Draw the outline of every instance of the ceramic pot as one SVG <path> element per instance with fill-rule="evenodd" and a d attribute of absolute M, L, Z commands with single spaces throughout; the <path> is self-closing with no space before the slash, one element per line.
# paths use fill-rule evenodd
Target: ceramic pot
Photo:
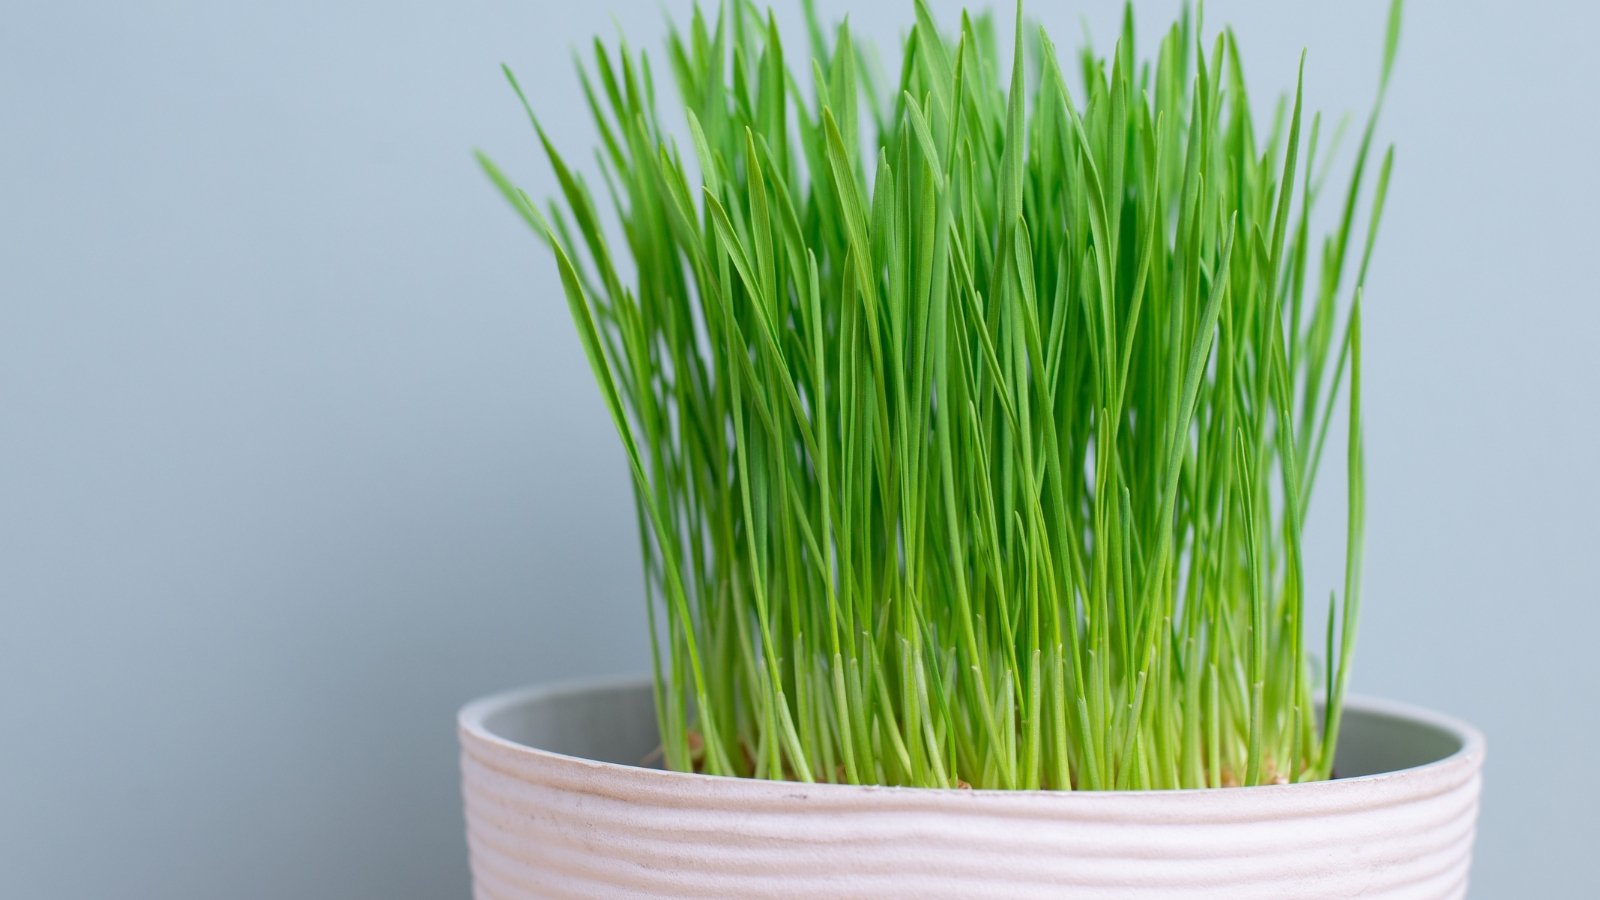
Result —
<path fill-rule="evenodd" d="M 1351 897 L 1442 898 L 1465 895 L 1479 798 L 1485 741 L 1475 729 L 1447 717 L 1390 702 L 1359 699 L 1348 701 L 1336 759 L 1340 779 L 1324 782 L 1210 790 L 1107 792 L 947 790 L 793 783 L 695 775 L 647 767 L 658 740 L 649 682 L 629 680 L 550 685 L 506 693 L 471 703 L 459 715 L 467 831 L 475 897 L 960 897 L 1248 898 Z"/>

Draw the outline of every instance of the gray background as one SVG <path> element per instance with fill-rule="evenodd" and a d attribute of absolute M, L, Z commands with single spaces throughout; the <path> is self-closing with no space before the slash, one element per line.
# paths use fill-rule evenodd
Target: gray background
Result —
<path fill-rule="evenodd" d="M 658 49 L 664 22 L 655 0 L 551 3 L 34 3 L 8 7 L 0 37 L 0 896 L 36 898 L 458 897 L 467 894 L 451 714 L 471 696 L 542 679 L 645 669 L 644 622 L 623 463 L 567 320 L 551 263 L 473 168 L 468 147 L 487 146 L 538 196 L 553 185 L 495 65 L 511 62 L 566 151 L 583 159 L 590 140 L 567 50 L 621 21 L 635 45 Z M 1586 4 L 1432 2 L 1412 8 L 1384 135 L 1401 145 L 1395 185 L 1367 308 L 1371 513 L 1359 689 L 1460 713 L 1489 732 L 1491 755 L 1475 895 L 1579 897 L 1592 873 L 1596 595 L 1596 306 L 1595 15 Z M 1384 13 L 1380 2 L 1210 2 L 1208 18 L 1236 25 L 1258 93 L 1288 86 L 1300 47 L 1311 47 L 1307 96 L 1326 111 L 1365 110 L 1374 81 Z M 1077 43 L 1079 14 L 1109 43 L 1119 9 L 1099 1 L 1030 4 L 1067 48 Z M 896 35 L 911 6 L 898 0 L 855 14 L 858 27 L 882 39 Z M 1313 564 L 1327 586 L 1342 543 L 1336 524 L 1312 529 Z M 1165 0 L 1140 5 L 1147 36 L 1176 8 Z M 1322 506 L 1340 507 L 1336 463 Z"/>

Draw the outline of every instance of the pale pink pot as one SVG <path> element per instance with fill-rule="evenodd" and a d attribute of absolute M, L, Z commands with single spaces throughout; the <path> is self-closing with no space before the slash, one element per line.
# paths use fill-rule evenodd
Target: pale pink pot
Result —
<path fill-rule="evenodd" d="M 459 716 L 467 832 L 475 897 L 989 897 L 1444 898 L 1465 896 L 1485 748 L 1478 731 L 1450 718 L 1398 704 L 1369 700 L 1348 702 L 1337 760 L 1342 779 L 1327 782 L 1200 791 L 1102 792 L 1012 792 L 815 785 L 704 776 L 643 767 L 657 742 L 650 687 L 642 680 L 538 686 L 473 702 Z"/>

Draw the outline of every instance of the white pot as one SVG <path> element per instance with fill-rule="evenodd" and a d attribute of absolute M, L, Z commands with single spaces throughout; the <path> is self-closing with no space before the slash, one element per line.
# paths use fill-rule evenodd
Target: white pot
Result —
<path fill-rule="evenodd" d="M 673 896 L 694 897 L 1216 897 L 1220 898 L 1379 897 L 1436 898 L 1465 896 L 1480 790 L 1485 741 L 1475 729 L 1450 718 L 1385 701 L 1348 701 L 1337 755 L 1338 781 L 1210 790 L 1111 792 L 940 790 L 795 783 L 705 776 L 643 767 L 658 743 L 650 687 L 642 680 L 537 686 L 468 704 L 459 715 L 467 831 L 476 898 Z"/>

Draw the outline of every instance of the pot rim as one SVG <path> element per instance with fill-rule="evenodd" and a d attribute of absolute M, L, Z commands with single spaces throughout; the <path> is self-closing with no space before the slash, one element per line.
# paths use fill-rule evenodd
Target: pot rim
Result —
<path fill-rule="evenodd" d="M 860 795 L 889 793 L 902 796 L 958 795 L 968 797 L 1013 798 L 1032 796 L 1082 799 L 1156 795 L 1164 797 L 1238 795 L 1245 791 L 1265 799 L 1268 793 L 1357 790 L 1402 776 L 1439 775 L 1461 768 L 1479 768 L 1486 751 L 1486 741 L 1479 729 L 1455 717 L 1403 702 L 1360 695 L 1346 695 L 1345 710 L 1419 723 L 1443 731 L 1460 741 L 1460 747 L 1446 756 L 1417 766 L 1331 780 L 1235 787 L 1127 790 L 963 789 L 786 781 L 703 774 L 604 761 L 550 751 L 501 737 L 485 726 L 489 718 L 505 710 L 547 698 L 610 690 L 649 688 L 652 682 L 648 676 L 605 676 L 556 680 L 495 693 L 464 704 L 457 716 L 460 735 L 519 754 L 559 764 L 576 765 L 598 772 L 613 772 L 619 776 L 658 779 L 661 785 L 724 787 L 733 784 L 789 789 L 798 784 L 843 799 L 852 794 Z"/>

